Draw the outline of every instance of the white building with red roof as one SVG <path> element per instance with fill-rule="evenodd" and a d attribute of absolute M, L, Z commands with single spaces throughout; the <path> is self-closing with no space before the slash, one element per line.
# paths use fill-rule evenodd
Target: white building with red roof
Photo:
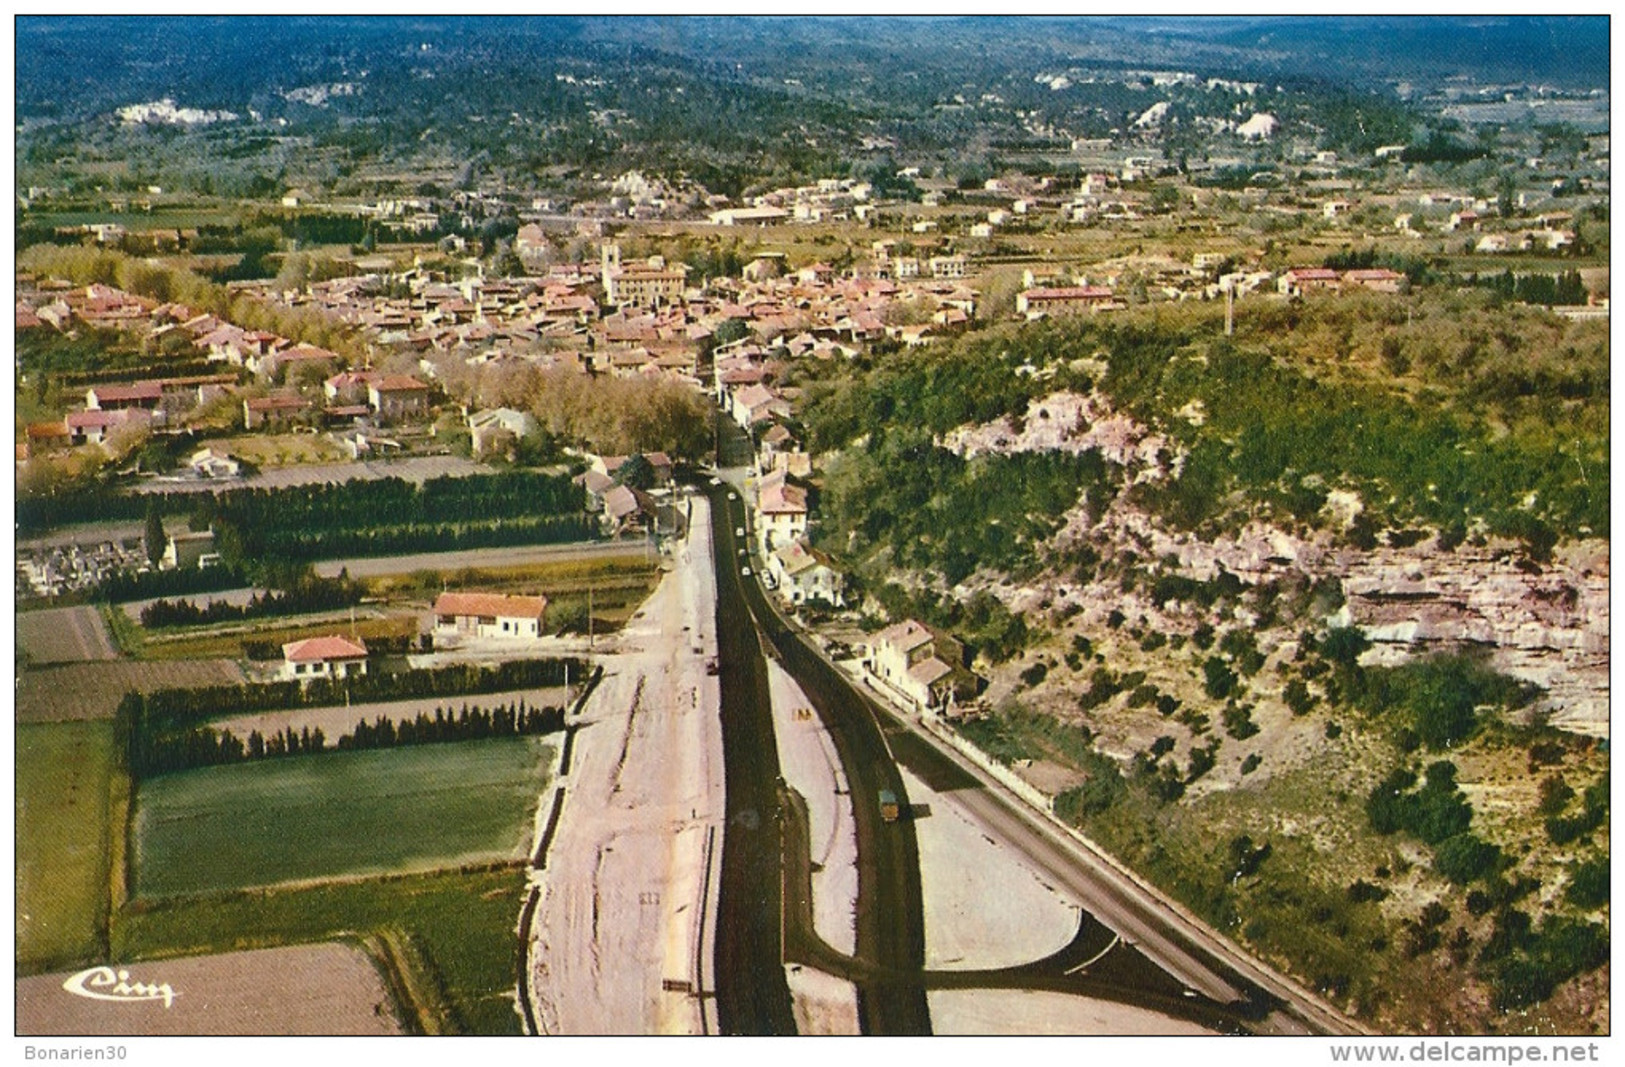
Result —
<path fill-rule="evenodd" d="M 360 640 L 337 635 L 328 635 L 287 643 L 282 646 L 284 661 L 282 671 L 283 679 L 307 681 L 319 678 L 343 678 L 366 674 L 368 651 Z"/>
<path fill-rule="evenodd" d="M 761 479 L 758 486 L 756 513 L 756 526 L 762 552 L 768 554 L 778 547 L 803 537 L 807 531 L 808 512 L 807 491 L 802 488 L 788 483 L 785 471 L 779 470 Z"/>
<path fill-rule="evenodd" d="M 435 618 L 434 631 L 437 637 L 471 637 L 535 638 L 542 636 L 548 599 L 544 596 L 525 596 L 456 592 L 444 592 L 437 599 L 433 609 Z"/>

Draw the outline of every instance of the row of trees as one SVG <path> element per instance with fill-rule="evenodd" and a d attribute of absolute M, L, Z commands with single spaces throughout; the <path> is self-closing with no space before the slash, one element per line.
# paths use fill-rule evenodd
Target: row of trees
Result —
<path fill-rule="evenodd" d="M 523 699 L 489 708 L 464 703 L 460 712 L 437 706 L 432 717 L 424 712 L 398 722 L 386 716 L 358 720 L 353 730 L 329 747 L 323 729 L 307 725 L 296 731 L 291 725 L 266 736 L 256 729 L 244 739 L 227 730 L 199 727 L 175 733 L 139 736 L 129 748 L 130 769 L 137 780 L 196 768 L 240 762 L 339 751 L 355 751 L 553 733 L 565 728 L 562 707 L 528 705 Z"/>
<path fill-rule="evenodd" d="M 341 609 L 359 603 L 365 591 L 363 586 L 344 575 L 329 580 L 310 574 L 287 590 L 270 590 L 254 594 L 247 603 L 239 605 L 216 599 L 202 607 L 190 600 L 157 600 L 142 609 L 141 624 L 151 628 L 206 624 L 255 618 Z"/>
<path fill-rule="evenodd" d="M 422 698 L 438 698 L 560 686 L 569 678 L 583 679 L 584 665 L 577 659 L 512 660 L 496 665 L 454 664 L 428 669 L 412 669 L 393 673 L 373 672 L 348 678 L 158 689 L 149 693 L 130 691 L 121 699 L 117 716 L 125 736 L 156 735 L 189 729 L 227 712 L 232 714 Z"/>

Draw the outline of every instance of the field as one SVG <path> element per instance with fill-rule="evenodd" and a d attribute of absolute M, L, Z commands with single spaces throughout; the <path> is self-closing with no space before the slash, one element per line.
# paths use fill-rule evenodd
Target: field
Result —
<path fill-rule="evenodd" d="M 115 627 L 127 651 L 135 654 L 134 641 L 123 631 L 127 629 L 136 634 L 141 658 L 166 661 L 223 658 L 234 659 L 247 658 L 243 642 L 252 641 L 281 644 L 316 636 L 352 632 L 348 614 L 337 612 L 314 616 L 327 621 L 312 621 L 313 616 L 296 616 L 279 619 L 260 619 L 223 625 L 186 628 L 172 634 L 165 631 L 150 631 L 135 624 L 124 625 L 116 620 L 124 614 L 120 611 L 115 617 Z M 420 618 L 415 614 L 367 618 L 358 612 L 353 633 L 364 641 L 389 637 L 416 637 L 420 630 Z"/>
<path fill-rule="evenodd" d="M 208 892 L 306 880 L 432 869 L 482 861 L 518 860 L 525 855 L 533 812 L 552 750 L 546 740 L 504 738 L 397 749 L 335 753 L 199 769 L 156 778 L 139 785 L 135 818 L 135 896 L 148 898 Z"/>
<path fill-rule="evenodd" d="M 114 1004 L 71 995 L 62 988 L 66 973 L 25 978 L 17 984 L 17 1030 L 20 1034 L 124 1036 L 185 1035 L 391 1035 L 401 1033 L 394 1006 L 377 967 L 355 945 L 324 943 L 128 964 L 132 980 L 168 984 L 177 995 L 169 1006 L 157 1002 Z"/>
<path fill-rule="evenodd" d="M 19 649 L 35 664 L 113 660 L 118 656 L 96 607 L 81 606 L 25 612 L 16 616 L 16 638 Z"/>
<path fill-rule="evenodd" d="M 177 687 L 183 688 L 243 682 L 242 670 L 230 660 L 213 659 L 151 663 L 139 663 L 123 661 L 75 663 L 18 671 L 15 718 L 18 723 L 111 719 L 123 694 L 131 688 L 147 692 L 162 688 Z"/>
<path fill-rule="evenodd" d="M 519 1028 L 513 1000 L 519 967 L 519 950 L 514 928 L 523 900 L 524 874 L 512 866 L 494 870 L 441 872 L 356 882 L 334 882 L 305 887 L 235 892 L 207 898 L 146 903 L 122 916 L 114 929 L 113 948 L 117 960 L 148 959 L 326 939 L 347 933 L 370 935 L 389 933 L 412 946 L 414 978 L 441 999 L 424 1028 L 478 1034 L 518 1034 Z"/>
<path fill-rule="evenodd" d="M 17 726 L 15 817 L 16 849 L 16 957 L 19 970 L 34 971 L 86 961 L 101 956 L 110 894 L 108 864 L 113 738 L 111 724 L 83 722 Z"/>

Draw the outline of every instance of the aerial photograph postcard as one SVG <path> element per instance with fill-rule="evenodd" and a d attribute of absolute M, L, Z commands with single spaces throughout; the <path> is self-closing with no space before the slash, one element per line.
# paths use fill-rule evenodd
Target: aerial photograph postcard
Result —
<path fill-rule="evenodd" d="M 1188 1059 L 1217 1045 L 1281 1061 L 1601 1062 L 1610 1025 L 1610 18 L 1590 15 L 710 15 L 452 16 L 14 15 L 14 1018 L 18 1058 L 168 1062 L 129 1051 L 171 1037 L 408 1036 L 1112 1036 Z"/>

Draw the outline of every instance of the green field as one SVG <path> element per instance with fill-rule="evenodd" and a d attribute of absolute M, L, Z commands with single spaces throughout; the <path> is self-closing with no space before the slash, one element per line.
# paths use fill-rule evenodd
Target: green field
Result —
<path fill-rule="evenodd" d="M 521 960 L 514 928 L 524 899 L 524 872 L 516 867 L 481 871 L 447 871 L 355 882 L 335 882 L 306 887 L 232 892 L 206 898 L 144 902 L 124 910 L 113 928 L 113 958 L 120 961 L 221 952 L 392 931 L 409 939 L 419 958 L 419 979 L 434 990 L 443 1006 L 439 1029 L 462 1033 L 510 1035 L 520 1033 L 513 997 Z"/>
<path fill-rule="evenodd" d="M 108 871 L 113 732 L 107 721 L 16 725 L 15 856 L 17 964 L 20 970 L 37 971 L 86 961 L 101 956 L 110 891 Z"/>
<path fill-rule="evenodd" d="M 432 869 L 479 861 L 521 859 L 552 750 L 547 740 L 527 737 L 285 758 L 195 770 L 155 778 L 139 785 L 135 817 L 135 896 L 150 898 L 261 886 L 293 881 Z"/>

